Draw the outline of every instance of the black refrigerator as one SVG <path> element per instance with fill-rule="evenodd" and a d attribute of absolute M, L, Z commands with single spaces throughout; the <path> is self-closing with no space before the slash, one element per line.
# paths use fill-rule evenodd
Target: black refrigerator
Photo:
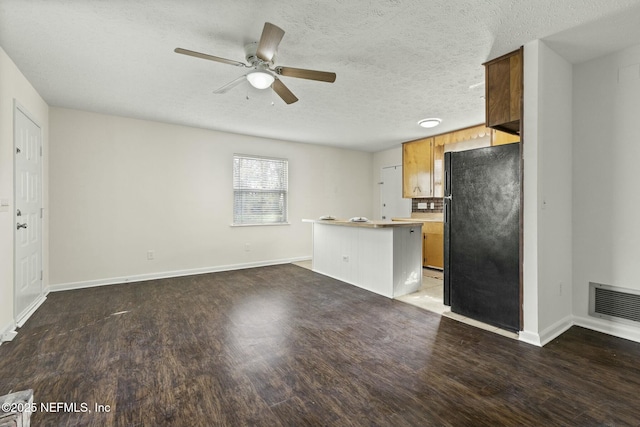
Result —
<path fill-rule="evenodd" d="M 512 331 L 520 331 L 520 285 L 521 163 L 521 143 L 515 143 L 466 151 L 445 153 L 444 254 L 444 303 L 451 306 L 451 311 L 479 321 Z"/>

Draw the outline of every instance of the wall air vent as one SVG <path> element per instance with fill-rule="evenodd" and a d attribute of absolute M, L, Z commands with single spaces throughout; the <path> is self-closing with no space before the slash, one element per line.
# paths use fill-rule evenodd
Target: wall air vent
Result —
<path fill-rule="evenodd" d="M 640 321 L 640 290 L 622 288 L 590 282 L 589 285 L 589 315 L 596 317 L 618 321 L 633 324 L 637 326 Z"/>

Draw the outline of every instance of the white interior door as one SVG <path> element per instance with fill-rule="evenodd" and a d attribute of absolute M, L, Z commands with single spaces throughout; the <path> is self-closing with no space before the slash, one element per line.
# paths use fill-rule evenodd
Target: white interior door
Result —
<path fill-rule="evenodd" d="M 381 177 L 380 191 L 381 209 L 381 218 L 389 220 L 395 217 L 408 218 L 411 214 L 411 199 L 404 199 L 402 196 L 402 166 L 397 166 L 385 167 L 381 169 L 380 177 Z"/>
<path fill-rule="evenodd" d="M 43 297 L 42 262 L 42 144 L 41 128 L 17 105 L 14 109 L 15 175 L 15 259 L 15 307 L 16 322 L 20 326 L 37 306 Z"/>

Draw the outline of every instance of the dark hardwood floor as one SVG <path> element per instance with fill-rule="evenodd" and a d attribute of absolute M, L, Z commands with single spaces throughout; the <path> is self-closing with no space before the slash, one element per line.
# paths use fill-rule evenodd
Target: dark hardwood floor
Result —
<path fill-rule="evenodd" d="M 0 345 L 0 395 L 32 387 L 36 404 L 53 402 L 76 403 L 80 412 L 37 412 L 31 417 L 33 426 L 521 426 L 615 426 L 640 425 L 640 344 L 575 327 L 542 349 L 528 345 L 356 288 L 293 265 L 277 266 L 53 293 L 11 342 Z M 109 412 L 95 412 L 95 404 L 110 405 Z M 83 402 L 92 412 L 81 412 Z"/>

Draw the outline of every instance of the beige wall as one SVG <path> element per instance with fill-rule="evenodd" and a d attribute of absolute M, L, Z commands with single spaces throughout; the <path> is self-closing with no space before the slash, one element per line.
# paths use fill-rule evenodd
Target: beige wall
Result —
<path fill-rule="evenodd" d="M 45 211 L 43 230 L 43 262 L 44 272 L 48 271 L 48 259 L 47 255 L 48 237 L 48 189 L 46 176 L 48 172 L 47 166 L 48 146 L 49 110 L 47 105 L 4 51 L 0 47 L 0 199 L 8 200 L 11 205 L 7 208 L 0 208 L 0 335 L 13 328 L 14 316 L 14 292 L 13 275 L 14 251 L 13 247 L 15 218 L 13 191 L 14 187 L 13 152 L 14 147 L 13 132 L 14 102 L 18 102 L 42 128 L 44 159 L 43 182 L 43 200 Z M 48 281 L 45 275 L 44 284 L 46 288 Z"/>
<path fill-rule="evenodd" d="M 243 266 L 311 257 L 311 227 L 300 220 L 327 214 L 343 217 L 371 216 L 372 200 L 371 183 L 373 154 L 314 145 L 286 142 L 52 107 L 51 112 L 51 278 L 52 289 L 107 283 L 166 275 Z M 289 226 L 232 227 L 232 157 L 234 153 L 289 158 Z M 155 260 L 147 260 L 148 250 L 155 251 Z"/>
<path fill-rule="evenodd" d="M 640 208 L 638 168 L 640 164 L 640 44 L 622 51 L 574 66 L 574 117 L 573 178 L 574 188 L 573 255 L 573 308 L 578 324 L 640 342 L 640 327 L 617 322 L 602 320 L 588 315 L 588 297 L 589 281 L 628 289 L 632 292 L 640 292 L 640 223 L 638 219 Z"/>

